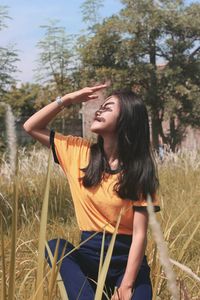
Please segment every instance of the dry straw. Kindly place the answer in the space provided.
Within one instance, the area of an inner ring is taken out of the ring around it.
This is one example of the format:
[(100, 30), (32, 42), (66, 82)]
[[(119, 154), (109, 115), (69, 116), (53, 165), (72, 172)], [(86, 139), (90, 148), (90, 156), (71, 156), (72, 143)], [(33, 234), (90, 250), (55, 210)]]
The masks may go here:
[[(197, 214), (198, 210), (193, 208), (197, 206), (199, 189), (195, 189), (196, 193), (194, 196), (194, 178), (198, 185), (197, 168), (197, 164), (199, 167), (200, 161), (193, 161), (191, 157), (184, 156), (179, 154), (179, 156), (175, 154), (163, 163), (161, 171), (163, 172), (163, 165), (165, 170), (164, 175), (168, 181), (167, 175), (172, 173), (169, 172), (174, 172), (172, 166), (165, 168), (172, 160), (176, 161), (176, 172), (179, 170), (187, 170), (184, 172), (180, 171), (182, 176), (183, 172), (185, 175), (190, 176), (190, 170), (194, 170), (195, 178), (190, 177), (191, 181), (192, 189), (191, 188), (193, 198), (191, 200), (193, 204), (192, 212), (189, 215), (191, 219), (192, 214), (198, 218), (194, 229), (191, 229), (189, 220), (182, 225), (180, 229), (178, 229), (178, 234), (174, 234), (175, 224), (177, 227), (187, 210), (180, 211), (178, 217), (175, 215), (170, 215), (165, 226), (165, 234), (163, 239), (162, 233), (159, 224), (156, 219), (153, 210), (149, 213), (149, 222), (154, 234), (154, 238), (158, 246), (157, 249), (160, 254), (160, 260), (169, 283), (169, 289), (174, 299), (180, 299), (177, 297), (176, 278), (172, 271), (171, 263), (173, 264), (181, 270), (186, 273), (187, 278), (190, 276), (191, 278), (198, 282), (193, 284), (193, 287), (190, 286), (190, 294), (194, 288), (195, 292), (200, 290), (197, 285), (200, 280), (199, 275), (199, 267), (196, 271), (196, 274), (188, 267), (176, 261), (169, 259), (167, 252), (167, 249), (164, 239), (169, 241), (169, 245), (171, 250), (176, 249), (178, 254), (176, 258), (179, 261), (183, 260), (183, 254), (187, 253), (187, 256), (195, 250), (194, 245), (199, 242), (195, 240), (194, 235), (196, 235), (200, 225)], [(18, 283), (19, 276), (15, 276), (15, 254), (21, 246), (16, 247), (16, 217), (17, 207), (12, 206), (18, 202), (13, 200), (14, 203), (8, 204), (11, 209), (14, 217), (13, 222), (14, 225), (12, 235), (13, 233), (12, 240), (13, 246), (10, 246), (13, 258), (9, 258), (9, 262), (13, 267), (10, 273), (10, 279), (8, 280), (6, 273), (6, 264), (5, 249), (9, 247), (4, 242), (3, 228), (1, 227), (2, 232), (1, 235), (1, 248), (2, 258), (4, 261), (2, 266), (3, 276), (1, 280), (1, 299), (5, 300), (5, 295), (8, 294), (8, 290), (12, 291), (10, 295), (17, 299), (29, 299), (28, 295), (32, 294), (31, 299), (36, 298), (38, 290), (42, 287), (45, 300), (47, 291), (50, 299), (52, 298), (57, 291), (54, 286), (58, 286), (61, 299), (67, 299), (66, 295), (66, 291), (59, 273), (59, 261), (57, 262), (57, 266), (55, 267), (57, 259), (57, 255), (51, 258), (52, 264), (54, 266), (48, 273), (50, 279), (48, 289), (42, 284), (47, 282), (46, 278), (47, 274), (43, 274), (38, 280), (36, 289), (35, 284), (35, 279), (34, 272), (39, 275), (40, 271), (35, 271), (37, 268), (34, 263), (34, 267), (27, 272), (20, 287), (20, 291), (18, 292), (19, 288)], [(38, 191), (41, 186), (41, 178), (43, 178), (44, 172), (46, 170), (47, 160), (43, 158), (46, 157), (47, 151), (32, 151), (29, 155), (21, 150), (20, 154), (22, 158), (20, 162), (20, 176), (18, 176), (19, 183), (16, 182), (13, 198), (17, 197), (17, 191), (18, 187), (28, 187), (37, 191)], [(160, 292), (162, 299), (166, 299), (163, 293), (166, 295), (165, 286), (164, 284), (160, 284), (159, 280), (163, 282), (162, 272), (160, 264), (156, 264), (159, 268), (154, 272), (158, 281), (158, 285), (153, 285), (159, 288), (154, 290)], [(1, 170), (2, 178), (9, 179), (13, 181), (13, 173), (8, 166), (10, 166), (11, 158), (9, 158), (10, 160), (9, 164), (2, 165)], [(60, 186), (64, 186), (65, 178), (61, 176), (60, 170), (55, 168), (55, 170), (52, 175), (57, 177), (52, 182), (59, 186), (59, 192)], [(102, 245), (100, 269), (99, 270), (99, 279), (102, 275), (103, 281), (106, 274), (102, 274), (104, 261), (103, 263), (103, 249), (104, 241)], [(187, 196), (190, 190), (190, 186), (186, 188), (182, 186), (182, 180), (181, 185), (177, 186), (178, 196), (180, 196), (180, 192), (184, 188)], [(33, 281), (34, 291), (29, 289), (30, 285), (27, 285), (29, 279), (32, 283)], [(5, 198), (6, 192), (2, 188), (0, 198)], [(43, 236), (45, 235), (46, 225), (42, 225), (42, 217), (41, 219), (41, 227), (43, 227)], [(44, 260), (44, 244), (43, 244), (40, 251)], [(34, 248), (29, 247), (31, 258), (34, 254)], [(47, 211), (45, 208), (45, 224), (47, 221)], [(46, 201), (45, 207), (47, 208), (48, 197), (45, 197)], [(148, 207), (148, 211), (151, 210), (151, 200)], [(67, 255), (63, 256), (60, 261), (61, 262), (63, 258), (71, 254), (67, 252)], [(50, 186), (46, 184), (47, 191), (49, 191)], [(56, 190), (56, 199), (60, 199)], [(192, 268), (193, 270), (197, 267), (197, 262)], [(162, 186), (166, 187), (170, 185), (164, 183)], [(41, 206), (38, 206), (35, 210), (39, 211)], [(170, 244), (170, 240), (173, 233), (173, 240)], [(33, 241), (26, 241), (20, 245), (31, 242)], [(154, 252), (155, 258), (155, 262), (157, 256), (156, 251)], [(13, 144), (9, 142), (11, 151)], [(65, 195), (65, 190), (61, 190), (63, 194), (61, 195)], [(198, 294), (197, 297), (193, 297), (192, 299), (199, 299)], [(189, 264), (190, 262), (185, 259), (185, 263)], [(101, 296), (102, 292), (103, 283), (101, 285)], [(77, 249), (81, 245), (78, 245), (73, 251)], [(38, 192), (38, 198), (42, 196)], [(186, 227), (189, 231), (187, 236)], [(35, 168), (36, 160), (37, 162), (37, 168)], [(184, 237), (179, 244), (178, 241)], [(28, 192), (26, 198), (30, 196)], [(31, 196), (28, 201), (32, 201)], [(13, 163), (15, 160), (13, 154)], [(24, 215), (28, 216), (26, 211)], [(46, 243), (47, 252), (48, 251), (48, 247)], [(65, 226), (63, 230), (67, 230)], [(67, 231), (71, 231), (69, 227)], [(113, 252), (111, 248), (109, 252)], [(182, 196), (180, 201), (183, 201)], [(183, 289), (182, 284), (180, 289)], [(177, 183), (179, 179), (177, 176)], [(29, 203), (29, 207), (31, 207), (30, 202)], [(171, 222), (171, 218), (174, 220)], [(189, 247), (190, 244), (193, 247)]]
[(19, 188), (19, 182), (18, 165), (16, 164), (14, 168), (16, 173), (15, 172), (14, 179), (14, 189), (12, 205), (12, 220), (11, 239), (11, 247), (10, 260), (9, 279), (8, 298), (8, 300), (10, 300), (14, 299), (15, 293), (15, 286), (16, 266), (16, 255), (17, 235), (17, 228), (18, 212), (18, 208)]
[(200, 282), (200, 277), (199, 277), (188, 267), (172, 259), (169, 260), (174, 264), (174, 265), (178, 267), (183, 271), (189, 275), (197, 281)]
[[(64, 258), (64, 253), (66, 249), (66, 247), (64, 247), (61, 255), (61, 261), (60, 259), (58, 263), (57, 257), (58, 259), (58, 248), (60, 239), (59, 241), (59, 238), (56, 247), (57, 248), (54, 254), (54, 256), (52, 255), (51, 250), (49, 247), (48, 243), (46, 241), (46, 249), (52, 265), (52, 270), (51, 268), (50, 274), (51, 274), (49, 286), (49, 298), (52, 299), (53, 294), (53, 290), (55, 286), (56, 282), (57, 283), (60, 293), (61, 299), (64, 300), (69, 300), (63, 281), (59, 272), (62, 262), (63, 256)], [(47, 273), (46, 277), (48, 275)]]
[(1, 212), (0, 214), (0, 222), (1, 228), (0, 226), (1, 230), (1, 257), (2, 257), (1, 259), (2, 263), (1, 261), (2, 267), (2, 276), (1, 293), (1, 299), (5, 300), (4, 299), (6, 298), (6, 276), (5, 259), (4, 243), (4, 239), (3, 224), (3, 220)]
[[(110, 263), (113, 251), (117, 233), (118, 232), (118, 228), (120, 223), (121, 217), (124, 212), (124, 211), (122, 208), (118, 217), (116, 226), (110, 242), (106, 255), (104, 262), (102, 265), (102, 267), (100, 269), (98, 278), (96, 291), (94, 300), (95, 299), (96, 300), (102, 299), (104, 286)], [(102, 247), (101, 252), (103, 252), (103, 248), (105, 247)], [(104, 254), (100, 255), (103, 256), (103, 255)]]
[[(11, 247), (10, 258), (9, 273), (8, 296), (8, 300), (14, 299), (15, 295), (15, 287), (16, 265), (16, 254), (17, 232), (17, 226), (18, 206), (18, 202), (19, 180), (18, 168), (17, 149), (17, 142), (15, 126), (15, 119), (10, 106), (4, 104), (6, 111), (6, 125), (7, 139), (7, 143), (9, 154), (9, 160), (11, 172), (13, 179), (13, 186), (12, 209), (12, 218), (11, 241)], [(6, 299), (6, 288), (5, 283), (6, 273), (5, 266), (4, 243), (4, 239), (3, 224), (1, 226), (1, 234), (2, 250), (1, 248), (3, 261), (2, 288), (3, 290), (2, 295), (2, 299)], [(0, 217), (2, 218), (2, 213)]]
[(160, 261), (166, 275), (168, 282), (168, 287), (174, 300), (179, 300), (179, 295), (178, 290), (176, 284), (176, 277), (173, 271), (171, 262), (168, 254), (168, 250), (165, 242), (163, 236), (160, 225), (156, 218), (153, 207), (151, 198), (149, 195), (147, 199), (148, 204), (148, 208), (147, 206), (149, 217), (149, 223), (150, 227), (151, 227), (155, 242), (156, 242), (159, 254)]
[(12, 112), (10, 105), (6, 105), (6, 127), (7, 139), (7, 143), (9, 154), (9, 160), (11, 169), (14, 174), (15, 171), (16, 164), (17, 148), (17, 140), (15, 124), (15, 118)]
[(42, 280), (44, 276), (43, 274), (44, 266), (44, 256), (45, 250), (46, 230), (48, 213), (49, 193), (50, 187), (50, 183), (51, 163), (51, 153), (49, 153), (48, 168), (47, 172), (45, 189), (44, 194), (44, 198), (42, 208), (40, 226), (39, 240), (38, 257), (37, 279), (36, 284), (36, 294), (35, 294), (33, 299), (37, 299), (38, 300), (43, 299), (43, 289), (41, 285)]

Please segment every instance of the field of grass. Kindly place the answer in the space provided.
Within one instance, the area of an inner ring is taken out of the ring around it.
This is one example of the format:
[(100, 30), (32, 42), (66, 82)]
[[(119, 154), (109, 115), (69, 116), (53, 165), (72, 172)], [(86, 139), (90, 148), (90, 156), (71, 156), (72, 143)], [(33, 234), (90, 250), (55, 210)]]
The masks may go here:
[[(19, 163), (17, 181), (12, 174), (10, 165), (3, 154), (0, 162), (0, 186), (1, 228), (1, 241), (0, 252), (1, 256), (0, 269), (0, 281), (1, 299), (17, 299), (21, 300), (34, 299), (65, 299), (58, 284), (52, 284), (52, 277), (55, 281), (55, 274), (47, 276), (42, 285), (42, 297), (34, 296), (38, 286), (39, 273), (43, 272), (38, 265), (38, 254), (44, 245), (39, 246), (39, 233), (41, 238), (41, 214), (42, 204), (48, 197), (49, 191), (48, 213), (46, 236), (47, 240), (54, 237), (63, 237), (77, 245), (79, 238), (79, 233), (74, 216), (69, 189), (62, 171), (57, 165), (52, 164), (49, 188), (46, 176), (48, 165), (48, 150), (34, 148), (28, 151), (24, 149), (19, 152)], [(181, 264), (173, 267), (176, 277), (176, 283), (180, 300), (200, 299), (200, 263), (199, 259), (200, 255), (200, 206), (199, 202), (200, 196), (200, 154), (193, 152), (175, 154), (168, 154), (163, 162), (158, 164), (160, 183), (159, 195), (162, 211), (156, 215), (161, 227), (168, 250), (170, 259)], [(151, 267), (151, 272), (154, 294), (154, 300), (168, 300), (172, 298), (168, 289), (166, 276), (159, 261), (160, 255), (151, 230), (149, 228), (148, 237), (147, 257)], [(50, 271), (45, 263), (44, 274)], [(17, 222), (13, 230), (11, 225)], [(45, 187), (47, 195), (44, 196)]]

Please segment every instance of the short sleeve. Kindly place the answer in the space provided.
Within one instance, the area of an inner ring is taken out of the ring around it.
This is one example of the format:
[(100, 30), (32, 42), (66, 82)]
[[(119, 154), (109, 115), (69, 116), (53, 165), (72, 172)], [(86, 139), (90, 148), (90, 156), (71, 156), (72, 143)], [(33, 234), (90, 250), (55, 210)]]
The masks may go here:
[(51, 130), (50, 133), (50, 145), (52, 150), (54, 161), (54, 162), (59, 164), (59, 163), (56, 153), (54, 141), (55, 134), (54, 130)]
[(80, 137), (72, 136), (70, 135), (66, 136), (56, 132), (53, 131), (55, 130), (51, 130), (50, 133), (50, 146), (51, 146), (54, 159), (55, 162), (59, 164), (64, 171), (65, 173), (70, 170), (71, 166), (78, 165), (76, 166), (81, 167), (81, 160), (85, 162), (87, 154), (90, 148), (90, 144), (87, 140)]
[[(136, 201), (134, 201), (133, 206), (134, 210), (137, 211), (145, 211), (147, 210), (147, 206), (148, 206), (147, 200), (143, 199)], [(159, 212), (160, 210), (159, 200), (157, 195), (156, 194), (152, 196), (152, 201), (153, 207), (155, 212)]]

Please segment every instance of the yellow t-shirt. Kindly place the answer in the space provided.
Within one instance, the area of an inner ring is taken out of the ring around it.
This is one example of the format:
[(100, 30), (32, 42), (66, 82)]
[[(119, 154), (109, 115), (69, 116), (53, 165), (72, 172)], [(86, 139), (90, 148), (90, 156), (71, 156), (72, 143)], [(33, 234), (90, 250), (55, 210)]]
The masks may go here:
[[(114, 231), (119, 214), (122, 208), (124, 208), (124, 212), (122, 216), (118, 231), (119, 234), (126, 234), (131, 235), (133, 228), (134, 207), (139, 208), (147, 206), (147, 202), (145, 200), (135, 201), (122, 199), (112, 190), (117, 181), (119, 174), (110, 174), (97, 186), (89, 188), (84, 187), (80, 179), (85, 174), (81, 169), (87, 166), (89, 161), (90, 147), (90, 142), (80, 137), (69, 136), (65, 136), (55, 132), (55, 136), (51, 137), (51, 142), (54, 154), (54, 159), (58, 160), (59, 163), (67, 177), (71, 192), (78, 224), (81, 231), (101, 231), (105, 230), (110, 233), (113, 233)], [(159, 209), (158, 202), (156, 199), (153, 203), (157, 211)]]

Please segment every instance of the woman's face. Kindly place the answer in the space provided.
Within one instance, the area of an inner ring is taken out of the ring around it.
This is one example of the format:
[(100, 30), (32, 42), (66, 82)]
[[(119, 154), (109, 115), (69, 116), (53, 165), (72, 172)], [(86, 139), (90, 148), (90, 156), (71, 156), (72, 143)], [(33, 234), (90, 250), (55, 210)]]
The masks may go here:
[(95, 115), (94, 120), (91, 126), (91, 131), (101, 135), (105, 134), (112, 133), (112, 134), (116, 132), (117, 122), (120, 112), (120, 107), (118, 98), (114, 96), (110, 96), (100, 107), (96, 112)]

